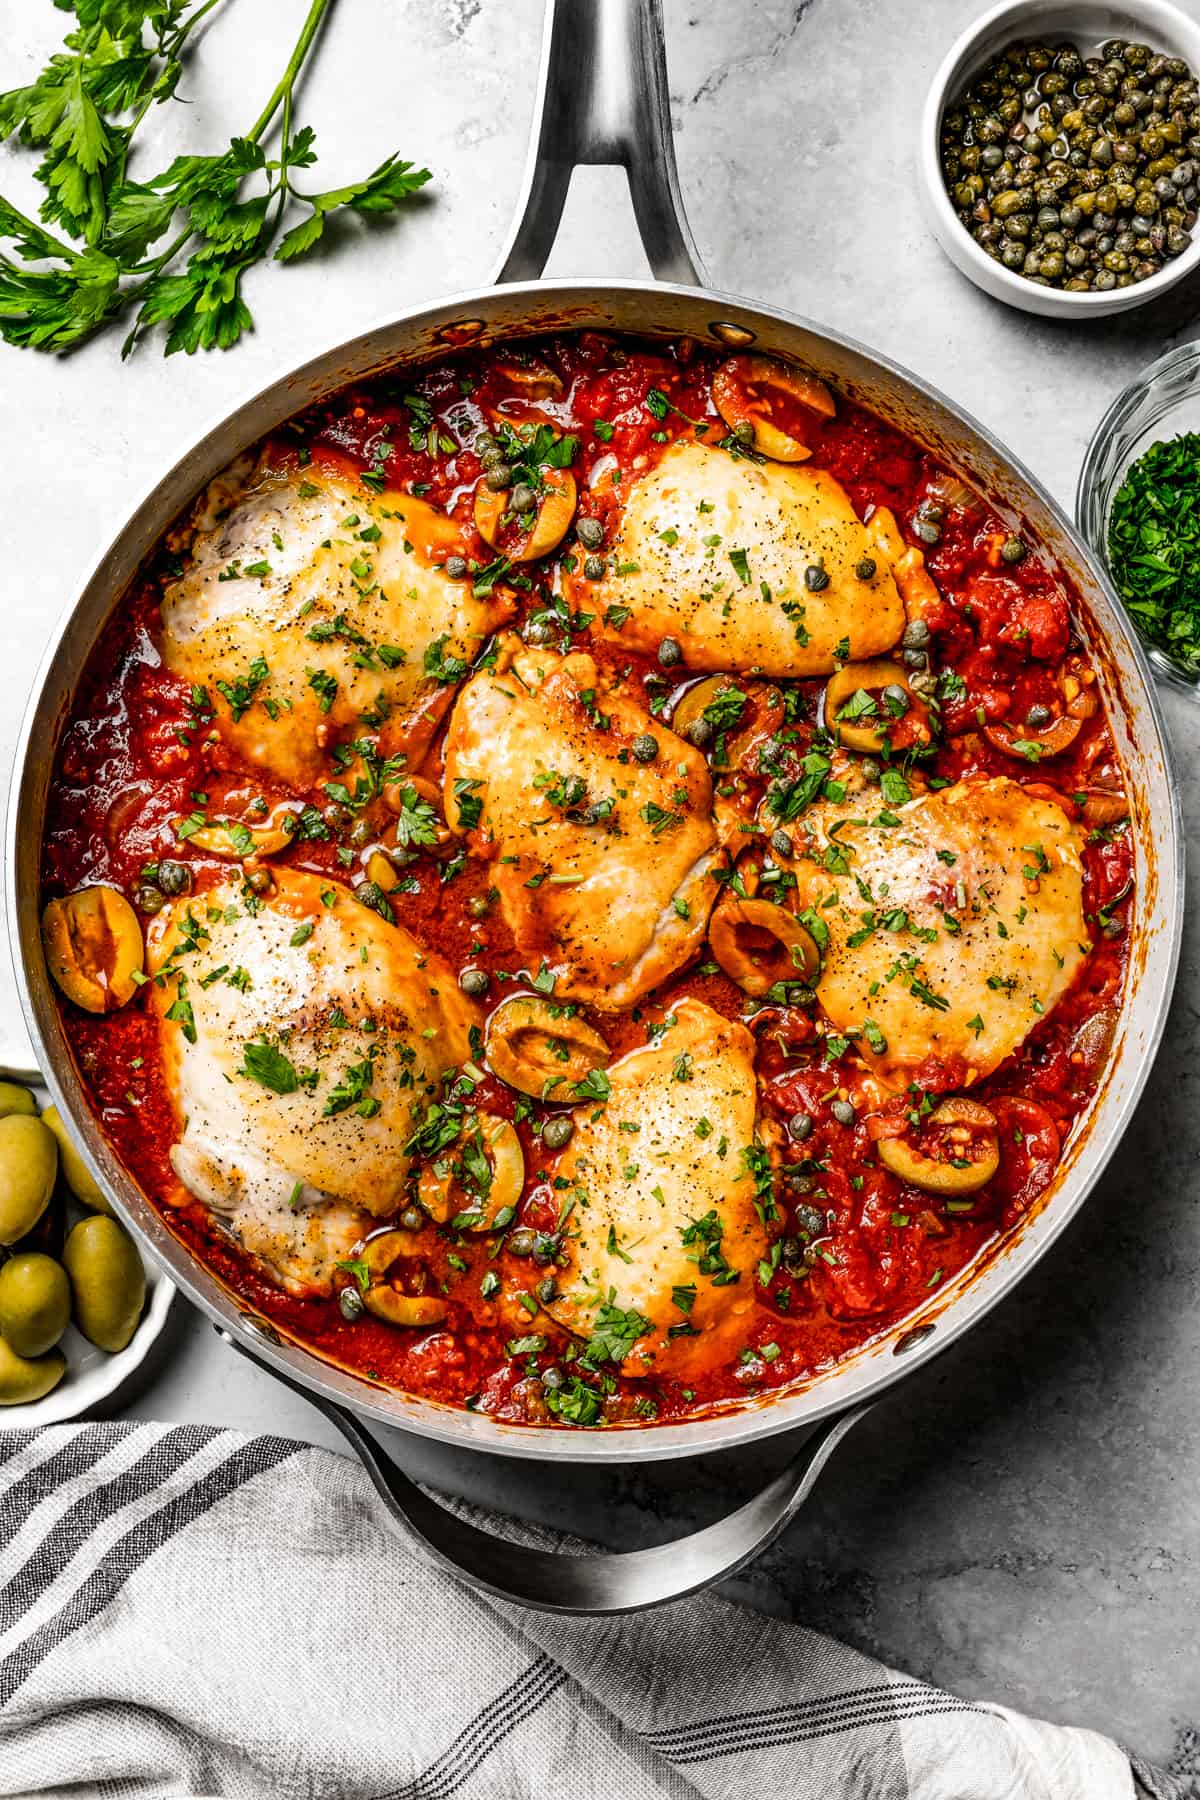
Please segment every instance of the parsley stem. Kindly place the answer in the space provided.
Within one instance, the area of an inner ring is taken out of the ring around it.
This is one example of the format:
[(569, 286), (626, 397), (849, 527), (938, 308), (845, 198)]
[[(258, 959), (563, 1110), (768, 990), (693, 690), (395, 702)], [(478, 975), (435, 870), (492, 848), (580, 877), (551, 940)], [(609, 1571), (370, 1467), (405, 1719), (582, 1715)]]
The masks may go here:
[(293, 87), (330, 4), (330, 0), (313, 0), (300, 35), (285, 70), (258, 119), (247, 134), (251, 141), (258, 143), (284, 100), (290, 97)]
[[(263, 110), (246, 135), (250, 141), (259, 142), (269, 127), (281, 105), (285, 108), (283, 149), (286, 153), (290, 129), (290, 117), (293, 88), (332, 0), (312, 0), (304, 25), (285, 69)], [(146, 278), (162, 272), (196, 233), (191, 226), (186, 226), (163, 252), (129, 272)], [(288, 189), (287, 175), (285, 169), (281, 171), (280, 202), (270, 236), (277, 228)], [(142, 281), (131, 292), (131, 298), (139, 300), (146, 284)], [(204, 11), (219, 0), (207, 0)], [(190, 23), (196, 23), (201, 15), (197, 13)], [(249, 257), (246, 266), (256, 258)]]

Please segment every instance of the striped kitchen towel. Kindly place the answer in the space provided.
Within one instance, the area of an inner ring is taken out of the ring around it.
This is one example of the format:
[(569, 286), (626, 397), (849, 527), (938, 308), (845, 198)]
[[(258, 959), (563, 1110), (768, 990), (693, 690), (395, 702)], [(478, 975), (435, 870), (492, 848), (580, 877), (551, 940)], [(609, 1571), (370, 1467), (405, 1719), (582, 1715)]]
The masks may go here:
[(254, 1800), (588, 1800), (1076, 1800), (1187, 1800), (1187, 1784), (1138, 1764), (1099, 1734), (1032, 1721), (998, 1706), (967, 1702), (903, 1676), (803, 1628), (762, 1617), (711, 1594), (626, 1620), (572, 1620), (509, 1609), (465, 1589), (397, 1540), (356, 1463), (294, 1442), (189, 1426), (115, 1423), (0, 1432), (0, 1795), (70, 1795), (72, 1800), (154, 1800), (220, 1795)]

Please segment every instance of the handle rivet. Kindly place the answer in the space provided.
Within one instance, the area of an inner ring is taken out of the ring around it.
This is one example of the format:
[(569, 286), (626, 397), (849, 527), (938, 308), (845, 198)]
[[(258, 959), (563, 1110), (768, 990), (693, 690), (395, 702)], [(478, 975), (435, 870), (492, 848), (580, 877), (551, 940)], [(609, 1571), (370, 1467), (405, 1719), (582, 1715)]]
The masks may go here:
[(472, 318), (452, 322), (439, 328), (433, 335), (437, 341), (453, 346), (460, 346), (472, 343), (481, 337), (485, 329), (485, 320)]
[(893, 1354), (897, 1356), (903, 1355), (916, 1348), (934, 1334), (936, 1327), (936, 1323), (927, 1323), (910, 1330), (897, 1340), (893, 1348)]
[(744, 347), (755, 342), (757, 334), (750, 328), (725, 321), (716, 321), (709, 324), (710, 335), (722, 344), (732, 347)]

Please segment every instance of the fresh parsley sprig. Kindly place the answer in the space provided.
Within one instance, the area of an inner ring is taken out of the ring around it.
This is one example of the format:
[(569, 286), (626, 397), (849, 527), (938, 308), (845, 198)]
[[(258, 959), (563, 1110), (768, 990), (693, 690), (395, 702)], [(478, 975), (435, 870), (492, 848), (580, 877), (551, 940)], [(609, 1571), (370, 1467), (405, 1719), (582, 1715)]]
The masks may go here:
[[(32, 84), (0, 94), (0, 134), (43, 152), (34, 176), (46, 191), (36, 221), (0, 196), (0, 337), (17, 346), (57, 352), (69, 350), (115, 319), (133, 317), (123, 356), (157, 326), (165, 327), (165, 353), (231, 347), (254, 322), (241, 292), (245, 272), (270, 256), (286, 264), (321, 241), (329, 215), (344, 208), (364, 216), (392, 212), (430, 179), (430, 173), (392, 155), (361, 180), (315, 193), (297, 186), (296, 175), (316, 162), (313, 131), (293, 121), (294, 90), (331, 0), (313, 0), (282, 75), (250, 130), (214, 154), (178, 156), (162, 173), (133, 181), (126, 172), (134, 134), (150, 107), (176, 96), (188, 37), (219, 0), (56, 0), (78, 23)], [(276, 154), (264, 145), (279, 118)]]

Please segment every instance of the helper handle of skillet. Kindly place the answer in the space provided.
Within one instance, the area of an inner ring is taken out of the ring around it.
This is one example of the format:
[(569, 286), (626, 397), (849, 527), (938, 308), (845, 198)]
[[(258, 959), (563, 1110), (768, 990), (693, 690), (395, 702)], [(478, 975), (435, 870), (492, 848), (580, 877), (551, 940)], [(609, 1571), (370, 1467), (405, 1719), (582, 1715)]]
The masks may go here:
[(673, 144), (661, 0), (547, 0), (537, 95), (525, 174), (513, 224), (493, 279), (496, 284), (540, 278), (556, 238), (574, 168), (591, 163), (624, 167), (639, 231), (653, 275), (663, 281), (705, 287), (706, 278), (684, 211)]
[(640, 1611), (684, 1598), (737, 1573), (781, 1534), (807, 1499), (837, 1446), (871, 1407), (866, 1403), (823, 1422), (806, 1440), (791, 1463), (750, 1500), (714, 1524), (659, 1546), (630, 1552), (557, 1552), (516, 1543), (474, 1524), (445, 1507), (400, 1470), (354, 1413), (282, 1375), (218, 1327), (219, 1335), (237, 1351), (323, 1412), (342, 1434), (362, 1464), (404, 1540), (415, 1539), (436, 1562), (470, 1586), (507, 1602), (538, 1611), (584, 1615), (608, 1615)]

